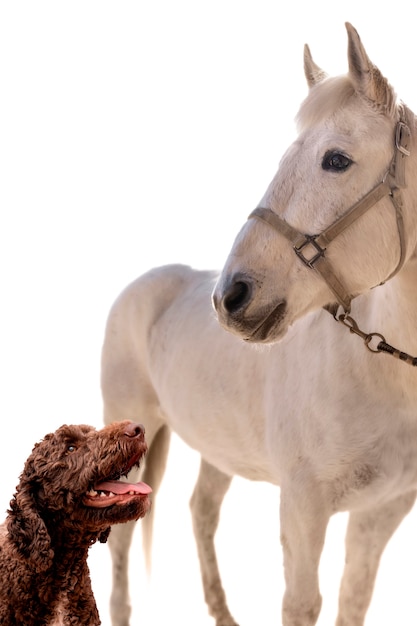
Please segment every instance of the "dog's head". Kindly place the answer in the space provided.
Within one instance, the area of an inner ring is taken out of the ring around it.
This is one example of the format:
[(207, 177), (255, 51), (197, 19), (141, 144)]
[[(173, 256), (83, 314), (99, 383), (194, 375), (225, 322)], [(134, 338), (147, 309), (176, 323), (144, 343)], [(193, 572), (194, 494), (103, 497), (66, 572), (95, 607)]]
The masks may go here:
[(27, 460), (14, 496), (11, 502), (7, 523), (9, 536), (20, 556), (36, 561), (36, 567), (41, 571), (49, 567), (53, 557), (52, 535), (59, 532), (63, 539), (66, 534), (89, 538), (91, 543), (95, 540), (106, 541), (111, 525), (139, 519), (145, 515), (150, 506), (149, 494), (153, 490), (144, 483), (131, 484), (120, 480), (134, 467), (138, 467), (147, 449), (143, 426), (128, 421), (112, 423), (99, 431), (90, 426), (82, 425), (63, 425), (56, 432), (46, 435), (42, 441), (36, 444)]

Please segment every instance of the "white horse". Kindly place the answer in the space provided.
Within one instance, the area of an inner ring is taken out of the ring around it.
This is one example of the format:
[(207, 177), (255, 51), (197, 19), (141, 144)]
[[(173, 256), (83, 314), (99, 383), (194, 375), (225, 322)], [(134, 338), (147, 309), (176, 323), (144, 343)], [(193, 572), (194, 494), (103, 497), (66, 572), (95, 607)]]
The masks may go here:
[[(384, 546), (414, 503), (417, 485), (417, 369), (417, 288), (417, 172), (416, 119), (369, 59), (355, 29), (347, 23), (349, 73), (330, 79), (314, 62), (306, 45), (304, 67), (310, 91), (298, 114), (299, 136), (283, 157), (277, 173), (260, 204), (239, 233), (221, 275), (173, 265), (152, 270), (126, 288), (110, 312), (103, 350), (102, 375), (105, 421), (139, 419), (145, 424), (150, 449), (143, 478), (157, 490), (164, 471), (171, 429), (202, 455), (201, 471), (190, 503), (206, 601), (217, 626), (236, 626), (225, 599), (216, 560), (214, 538), (222, 501), (234, 475), (281, 485), (280, 520), (286, 587), (282, 608), (283, 626), (310, 626), (317, 622), (321, 604), (317, 570), (330, 516), (339, 511), (350, 511), (346, 542), (346, 565), (341, 585), (337, 626), (363, 626)], [(111, 603), (113, 626), (126, 626), (129, 622), (127, 559), (133, 526), (114, 529), (110, 539), (114, 569), (114, 584)], [(252, 343), (269, 343), (269, 347), (255, 349)]]

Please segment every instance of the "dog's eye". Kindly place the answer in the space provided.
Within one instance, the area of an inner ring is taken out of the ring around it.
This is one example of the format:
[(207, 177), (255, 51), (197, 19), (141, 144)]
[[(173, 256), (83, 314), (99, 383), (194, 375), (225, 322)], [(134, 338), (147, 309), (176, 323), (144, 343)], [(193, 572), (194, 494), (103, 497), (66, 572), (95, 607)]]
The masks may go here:
[(67, 451), (68, 453), (72, 453), (76, 451), (76, 446), (72, 444), (69, 444), (67, 447)]

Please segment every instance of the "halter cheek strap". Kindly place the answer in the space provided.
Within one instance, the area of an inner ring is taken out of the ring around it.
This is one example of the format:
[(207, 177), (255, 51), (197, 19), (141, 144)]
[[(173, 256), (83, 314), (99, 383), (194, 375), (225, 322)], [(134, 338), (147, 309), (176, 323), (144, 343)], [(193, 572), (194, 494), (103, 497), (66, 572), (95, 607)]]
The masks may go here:
[[(296, 254), (306, 266), (317, 271), (326, 282), (336, 298), (338, 303), (343, 307), (345, 316), (349, 314), (351, 301), (354, 296), (348, 292), (336, 275), (325, 253), (327, 246), (370, 208), (385, 196), (389, 195), (395, 209), (397, 226), (400, 244), (400, 257), (396, 267), (386, 280), (392, 278), (401, 268), (405, 260), (405, 232), (402, 211), (402, 202), (401, 189), (405, 187), (405, 158), (409, 156), (410, 130), (405, 121), (404, 107), (401, 107), (401, 118), (396, 127), (395, 138), (395, 152), (388, 171), (382, 181), (325, 230), (317, 235), (305, 235), (301, 233), (281, 218), (269, 208), (258, 207), (249, 215), (248, 219), (255, 218), (259, 219), (271, 226), (290, 241)], [(333, 313), (337, 313), (338, 305)]]

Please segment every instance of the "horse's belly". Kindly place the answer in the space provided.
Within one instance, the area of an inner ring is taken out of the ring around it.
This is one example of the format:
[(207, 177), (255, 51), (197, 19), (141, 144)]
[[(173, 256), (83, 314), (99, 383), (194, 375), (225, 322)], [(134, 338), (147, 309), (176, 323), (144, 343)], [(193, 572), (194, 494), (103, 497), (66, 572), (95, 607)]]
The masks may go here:
[(168, 420), (171, 428), (187, 445), (199, 452), (204, 459), (228, 475), (237, 475), (250, 480), (266, 481), (275, 484), (279, 484), (279, 477), (270, 462), (266, 447), (256, 431), (251, 431), (249, 425), (243, 436), (238, 428), (232, 429), (237, 422), (233, 419), (228, 420), (228, 425), (222, 424), (210, 415), (205, 421), (198, 415), (194, 418), (185, 414), (178, 415), (171, 413)]
[(153, 346), (150, 374), (151, 382), (166, 421), (174, 432), (188, 445), (199, 452), (209, 462), (228, 474), (237, 474), (253, 480), (264, 480), (277, 484), (277, 478), (271, 466), (267, 448), (265, 404), (265, 362), (258, 353), (218, 328), (209, 316), (205, 328), (200, 331), (198, 344), (185, 334), (174, 341), (171, 335), (163, 342), (159, 341)]
[(221, 392), (217, 393), (207, 390), (191, 388), (187, 390), (172, 384), (169, 389), (160, 395), (161, 405), (165, 418), (171, 429), (189, 446), (200, 453), (205, 460), (228, 475), (238, 475), (251, 480), (259, 480), (279, 484), (279, 478), (273, 466), (266, 442), (265, 427), (265, 417), (258, 408), (252, 412), (247, 410), (241, 401), (230, 402)]

